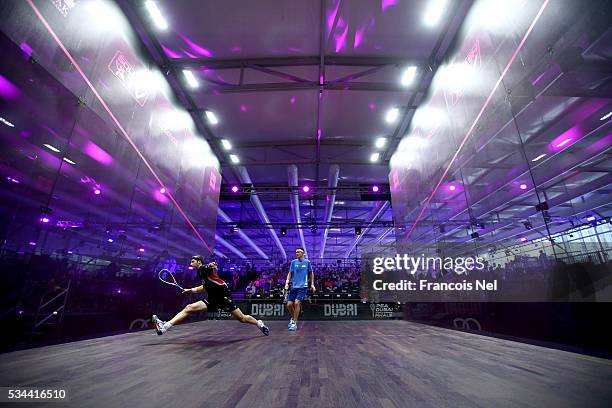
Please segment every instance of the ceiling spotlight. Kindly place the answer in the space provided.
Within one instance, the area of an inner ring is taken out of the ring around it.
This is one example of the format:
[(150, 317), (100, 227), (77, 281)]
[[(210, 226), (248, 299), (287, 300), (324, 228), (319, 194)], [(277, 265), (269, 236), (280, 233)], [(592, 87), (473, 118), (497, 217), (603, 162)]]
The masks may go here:
[(376, 153), (372, 153), (370, 157), (370, 161), (373, 162), (377, 162), (379, 159), (380, 155), (377, 151)]
[(218, 120), (214, 112), (211, 111), (206, 109), (205, 114), (208, 121), (211, 125), (215, 125), (218, 124)]
[(60, 152), (60, 150), (53, 146), (49, 144), (43, 144), (43, 146), (54, 152)]
[(447, 0), (429, 0), (429, 4), (427, 6), (424, 16), (424, 24), (427, 26), (432, 27), (436, 25), (440, 20), (445, 11), (447, 4)]
[(304, 185), (302, 189), (304, 193), (308, 193), (310, 191), (310, 187), (308, 185)]
[(64, 156), (63, 161), (64, 161), (72, 165), (73, 165), (77, 164), (73, 161), (65, 157)]
[(399, 115), (399, 109), (397, 108), (392, 108), (386, 113), (385, 117), (385, 121), (388, 123), (393, 123), (398, 119)]
[(167, 192), (166, 188), (163, 187), (159, 190), (160, 194), (165, 194)]
[(93, 191), (95, 195), (99, 195), (101, 194), (101, 190), (99, 188), (95, 188), (97, 189), (93, 189), (95, 190)]
[(41, 220), (41, 222), (46, 223), (47, 223), (51, 220), (47, 217), (42, 217)]
[(417, 66), (411, 66), (407, 68), (406, 68), (403, 73), (401, 79), (401, 85), (404, 86), (408, 86), (412, 84), (415, 78), (417, 70)]
[(454, 185), (450, 185), (449, 188), (450, 191), (454, 191), (456, 190), (456, 186)]
[(232, 149), (232, 145), (231, 144), (228, 140), (224, 139), (222, 139), (221, 142), (224, 149), (229, 151), (230, 150)]
[(524, 184), (524, 183), (519, 186), (521, 190), (526, 190), (528, 186), (526, 185), (528, 184)]
[(106, 240), (110, 243), (113, 243), (115, 241), (111, 238), (109, 238)]
[(140, 249), (139, 247), (139, 252), (145, 252), (145, 249), (141, 247)]
[(571, 139), (573, 138), (567, 138), (565, 139), (556, 145), (557, 148), (560, 148), (566, 145), (573, 140)]
[(382, 137), (380, 137), (376, 140), (375, 147), (379, 149), (380, 149), (384, 147), (386, 143), (386, 138)]
[(599, 121), (603, 121), (611, 117), (612, 116), (612, 112), (610, 112), (599, 119), (601, 120)]
[(596, 220), (596, 217), (592, 215), (589, 216), (585, 219), (589, 222), (592, 222)]
[(7, 126), (11, 127), (15, 127), (15, 125), (9, 121), (2, 117), (0, 117), (0, 122), (6, 125)]
[(166, 30), (168, 27), (168, 25), (161, 13), (161, 12), (154, 1), (149, 0), (145, 2), (145, 6), (147, 9), (152, 19), (157, 28), (161, 30)]
[(237, 193), (239, 191), (239, 187), (235, 185), (231, 187), (231, 191), (234, 193)]
[(526, 242), (527, 240), (527, 238), (523, 237), (521, 237), (520, 240), (522, 242)]
[(546, 156), (548, 154), (540, 154), (540, 155), (533, 159), (532, 158), (532, 162), (534, 162), (538, 161)]
[(380, 189), (379, 186), (375, 185), (371, 187), (372, 192), (376, 193), (379, 192)]
[(188, 84), (191, 88), (196, 88), (200, 85), (199, 84), (192, 71), (187, 69), (183, 69), (183, 74)]
[(232, 154), (229, 156), (232, 163), (234, 164), (238, 164), (240, 161), (238, 156), (234, 154)]

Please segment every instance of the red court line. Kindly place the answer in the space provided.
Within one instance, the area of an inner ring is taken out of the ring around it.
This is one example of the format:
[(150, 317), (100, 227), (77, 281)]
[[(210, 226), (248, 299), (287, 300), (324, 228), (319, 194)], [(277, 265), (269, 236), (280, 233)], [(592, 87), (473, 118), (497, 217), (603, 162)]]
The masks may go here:
[[(70, 61), (79, 73), (116, 125), (120, 130), (122, 134), (139, 156), (161, 187), (165, 187), (163, 182), (143, 155), (139, 150), (128, 134), (92, 84), (79, 65), (66, 48), (35, 5), (32, 0), (26, 0), (37, 16)], [(198, 238), (204, 245), (211, 255), (213, 251), (207, 244), (196, 228), (192, 223), (168, 189), (166, 189), (167, 194), (178, 210), (194, 232)]]
[(414, 223), (406, 236), (403, 240), (405, 240), (409, 237), (420, 220), (425, 210), (433, 198), (446, 176), (449, 170), (452, 165), (471, 134), (484, 111), (488, 106), (493, 95), (509, 69), (521, 50), (531, 32), (550, 0), (545, 0), (515, 51), (509, 60), (504, 70), (497, 81), (471, 126), (467, 132), (458, 148), (433, 191), (422, 208)]

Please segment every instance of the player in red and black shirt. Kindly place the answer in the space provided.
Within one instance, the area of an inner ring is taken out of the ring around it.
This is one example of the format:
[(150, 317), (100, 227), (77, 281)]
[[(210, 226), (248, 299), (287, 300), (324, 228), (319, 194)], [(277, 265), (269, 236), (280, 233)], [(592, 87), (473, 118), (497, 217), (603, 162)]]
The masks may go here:
[(201, 279), (202, 285), (189, 289), (183, 289), (183, 293), (200, 293), (206, 291), (208, 295), (208, 299), (204, 299), (187, 305), (184, 309), (173, 317), (170, 321), (166, 322), (161, 321), (155, 314), (152, 319), (157, 333), (160, 336), (174, 325), (179, 323), (191, 314), (206, 311), (213, 311), (222, 310), (228, 312), (237, 320), (243, 323), (257, 325), (264, 335), (269, 336), (269, 329), (261, 320), (257, 320), (249, 315), (244, 315), (231, 299), (231, 294), (227, 285), (217, 274), (217, 265), (215, 261), (205, 265), (202, 256), (196, 255), (191, 258), (190, 266), (196, 269), (199, 278)]

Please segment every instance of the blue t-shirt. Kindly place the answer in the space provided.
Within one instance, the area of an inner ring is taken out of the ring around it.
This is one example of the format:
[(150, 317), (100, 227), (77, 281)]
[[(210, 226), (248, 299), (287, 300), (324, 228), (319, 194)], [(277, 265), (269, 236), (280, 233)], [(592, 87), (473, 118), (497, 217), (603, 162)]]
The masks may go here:
[(312, 269), (311, 262), (307, 259), (297, 260), (299, 259), (294, 259), (290, 265), (292, 288), (308, 288), (308, 276)]

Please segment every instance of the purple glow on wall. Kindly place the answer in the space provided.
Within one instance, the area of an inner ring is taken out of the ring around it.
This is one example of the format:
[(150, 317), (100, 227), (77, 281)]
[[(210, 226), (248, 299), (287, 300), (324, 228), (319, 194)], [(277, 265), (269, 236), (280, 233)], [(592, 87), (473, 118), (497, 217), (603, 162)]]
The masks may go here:
[(346, 39), (348, 32), (349, 27), (350, 26), (346, 25), (342, 33), (338, 35), (335, 35), (335, 52), (338, 53), (341, 49), (345, 47), (346, 43)]
[(317, 139), (319, 143), (321, 139), (321, 129), (319, 128), (317, 132)]
[(29, 244), (31, 246), (35, 246), (36, 244), (36, 242), (30, 241)]
[(105, 151), (94, 143), (89, 140), (84, 147), (82, 151), (90, 157), (100, 163), (106, 165), (110, 165), (113, 161), (112, 157)]
[(569, 146), (575, 142), (582, 137), (582, 130), (580, 125), (575, 125), (557, 137), (549, 144), (549, 148), (553, 151), (558, 151)]
[(319, 85), (323, 85), (324, 83), (324, 76), (322, 75), (320, 75), (319, 80)]
[(31, 47), (25, 42), (24, 42), (20, 44), (20, 48), (23, 52), (25, 61), (26, 60), (29, 59), (33, 51)]
[(247, 110), (248, 110), (246, 105), (240, 105), (240, 111), (243, 112), (247, 112)]
[(211, 57), (214, 55), (211, 51), (196, 43), (183, 34), (179, 33), (179, 35), (192, 50), (201, 56), (207, 57)]
[(368, 107), (369, 107), (370, 110), (374, 110), (376, 107), (377, 106), (373, 103), (369, 103)]
[(188, 57), (192, 59), (195, 59), (199, 57), (197, 56), (182, 48), (181, 47), (181, 51)]
[(161, 45), (161, 46), (163, 50), (169, 58), (178, 59), (183, 57), (183, 56), (173, 51), (162, 44)]
[(95, 188), (97, 189), (93, 189), (95, 190), (93, 191), (95, 195), (99, 195), (101, 194), (101, 190), (99, 188)]
[(242, 50), (243, 49), (239, 46), (233, 46), (231, 49), (232, 52), (241, 52)]
[(382, 0), (381, 3), (383, 13), (390, 7), (395, 5), (399, 3), (399, 0)]
[(359, 47), (363, 39), (365, 28), (366, 27), (360, 27), (355, 33), (354, 43), (354, 47), (355, 49)]
[(20, 93), (19, 89), (2, 75), (0, 75), (0, 97), (7, 99), (15, 99), (19, 97)]
[(338, 0), (336, 1), (335, 2), (335, 8), (328, 13), (327, 20), (327, 35), (329, 36), (333, 28), (333, 24), (336, 18), (337, 13), (340, 6), (340, 1)]
[(296, 100), (295, 96), (292, 96), (290, 100), (290, 102), (291, 104), (295, 104)]

